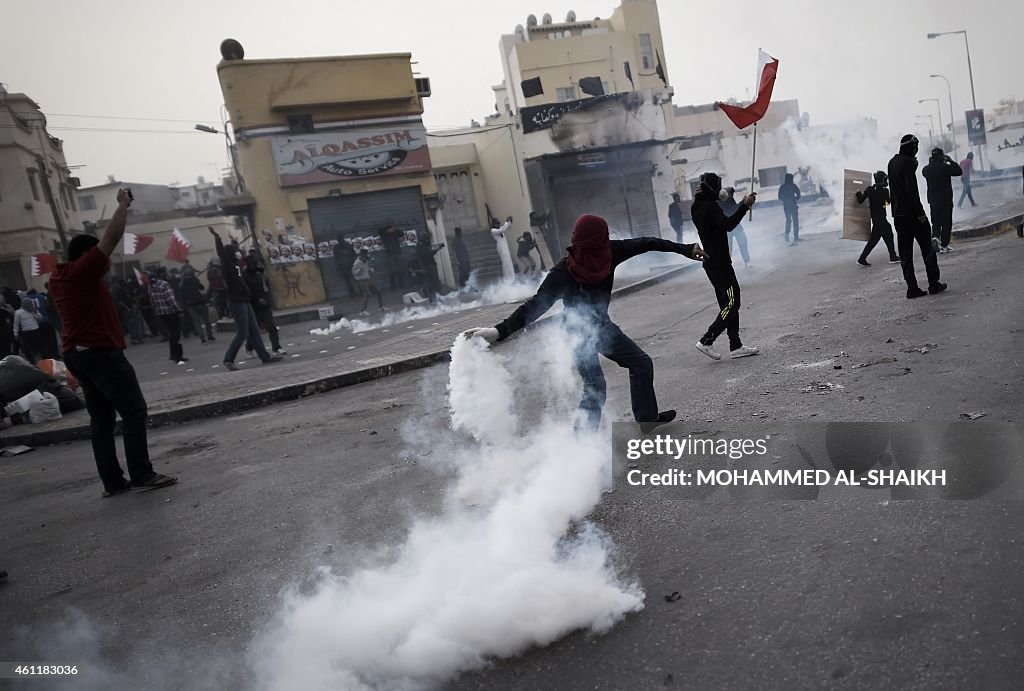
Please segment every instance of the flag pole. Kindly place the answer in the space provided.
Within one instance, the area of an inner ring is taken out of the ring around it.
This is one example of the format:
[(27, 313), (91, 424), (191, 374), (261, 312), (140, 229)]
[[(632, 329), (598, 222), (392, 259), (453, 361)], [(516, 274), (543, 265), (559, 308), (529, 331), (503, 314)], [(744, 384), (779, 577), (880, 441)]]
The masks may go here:
[[(751, 185), (750, 192), (754, 193), (754, 187), (756, 159), (757, 124), (756, 120), (754, 124), (753, 145), (752, 158), (751, 175), (750, 179)], [(752, 220), (752, 207), (749, 212), (748, 220)]]

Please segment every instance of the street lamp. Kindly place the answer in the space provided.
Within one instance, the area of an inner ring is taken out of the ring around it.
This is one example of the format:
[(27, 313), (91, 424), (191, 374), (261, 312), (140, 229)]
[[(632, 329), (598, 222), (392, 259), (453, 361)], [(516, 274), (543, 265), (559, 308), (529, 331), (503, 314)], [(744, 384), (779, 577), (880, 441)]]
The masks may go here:
[[(930, 147), (934, 149), (934, 140), (932, 127), (929, 123), (922, 120), (918, 120), (913, 124), (922, 126), (928, 128), (929, 133), (929, 137)], [(924, 116), (916, 116), (919, 117), (926, 117)]]
[[(972, 108), (977, 111), (977, 106), (973, 78), (973, 74), (970, 55), (968, 38), (966, 30), (956, 30), (958, 31), (940, 32), (927, 33), (927, 39), (933, 39), (945, 35), (962, 34), (964, 38), (969, 75), (972, 99)], [(983, 167), (982, 155), (983, 151), (979, 151), (979, 168)]]
[(937, 74), (931, 74), (929, 78), (942, 78), (946, 83), (949, 102), (950, 118), (950, 131), (953, 142), (954, 150), (954, 157), (959, 160), (955, 128), (955, 116), (953, 110), (953, 104), (951, 94), (951, 86), (948, 78), (943, 75)]
[[(940, 102), (938, 98), (925, 98), (923, 99), (919, 99), (918, 103), (921, 104), (926, 102), (935, 101), (938, 115), (938, 128), (935, 130), (941, 133), (942, 120), (941, 113)], [(940, 140), (941, 142), (941, 135)]]

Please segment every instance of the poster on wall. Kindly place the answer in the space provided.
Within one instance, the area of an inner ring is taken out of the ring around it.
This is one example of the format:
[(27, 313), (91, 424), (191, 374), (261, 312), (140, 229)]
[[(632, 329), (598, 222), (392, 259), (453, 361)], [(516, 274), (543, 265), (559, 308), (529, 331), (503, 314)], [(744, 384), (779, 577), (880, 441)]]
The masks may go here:
[(844, 196), (842, 238), (867, 242), (870, 237), (870, 209), (868, 203), (860, 204), (856, 197), (856, 193), (865, 189), (872, 184), (872, 175), (868, 172), (845, 169), (844, 174)]
[(282, 187), (307, 184), (429, 171), (431, 167), (425, 129), (420, 120), (410, 122), (383, 124), (377, 127), (340, 131), (275, 136), (272, 140), (272, 148), (279, 182)]

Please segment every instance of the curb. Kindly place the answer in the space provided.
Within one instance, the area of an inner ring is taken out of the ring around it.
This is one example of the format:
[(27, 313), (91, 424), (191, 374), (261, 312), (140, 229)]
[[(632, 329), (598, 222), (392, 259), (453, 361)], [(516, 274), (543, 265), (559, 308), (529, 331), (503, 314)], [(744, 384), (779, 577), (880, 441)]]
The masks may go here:
[(1011, 231), (1024, 224), (1024, 214), (1022, 214), (997, 221), (988, 225), (975, 228), (971, 228), (952, 231), (952, 237), (956, 239), (966, 239), (997, 235)]
[[(207, 403), (183, 407), (151, 414), (148, 419), (148, 429), (233, 414), (267, 405), (294, 400), (394, 375), (421, 369), (448, 359), (450, 350), (446, 348), (425, 353), (386, 364), (327, 376)], [(87, 421), (82, 424), (61, 429), (20, 432), (0, 435), (0, 446), (23, 445), (37, 447), (89, 439), (92, 435)], [(613, 297), (628, 295), (665, 281), (697, 265), (694, 261), (613, 290)], [(117, 425), (117, 433), (120, 433), (120, 419)]]

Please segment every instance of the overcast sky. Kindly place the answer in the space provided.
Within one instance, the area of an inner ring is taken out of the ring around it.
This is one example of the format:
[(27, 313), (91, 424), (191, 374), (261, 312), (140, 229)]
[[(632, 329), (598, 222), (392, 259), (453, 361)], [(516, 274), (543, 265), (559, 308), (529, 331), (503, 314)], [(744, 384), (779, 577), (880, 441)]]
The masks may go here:
[[(242, 43), (249, 58), (268, 58), (411, 51), (418, 72), (431, 78), (433, 94), (426, 102), (425, 122), (432, 128), (460, 126), (494, 111), (491, 87), (502, 79), (497, 40), (532, 14), (550, 12), (557, 22), (572, 8), (580, 19), (610, 15), (618, 0), (345, 0), (307, 0), (297, 3), (263, 0), (180, 0), (152, 10), (146, 2), (50, 0), (19, 4), (17, 20), (5, 0), (3, 39), (0, 43), (0, 79), (12, 92), (26, 92), (47, 112), (52, 133), (66, 141), (66, 155), (85, 185), (101, 183), (109, 173), (124, 181), (190, 184), (199, 174), (212, 179), (226, 163), (222, 137), (191, 131), (194, 121), (219, 126), (220, 91), (215, 71), (221, 39), (232, 36)], [(917, 113), (935, 113), (935, 103), (917, 104), (918, 98), (940, 97), (944, 121), (949, 118), (945, 83), (927, 75), (944, 73), (952, 82), (955, 111), (970, 108), (970, 89), (962, 36), (925, 39), (927, 31), (969, 30), (978, 107), (992, 108), (1001, 98), (1024, 97), (1020, 50), (1024, 27), (1024, 2), (1009, 0), (793, 0), (724, 2), (661, 0), (659, 5), (668, 71), (678, 105), (749, 96), (760, 46), (781, 60), (775, 97), (796, 98), (813, 123), (839, 122), (865, 116), (878, 119), (883, 137), (913, 129)], [(82, 115), (169, 119), (165, 121), (97, 119)], [(61, 131), (60, 127), (93, 128), (103, 131)], [(158, 130), (148, 133), (110, 131), (119, 129)]]

